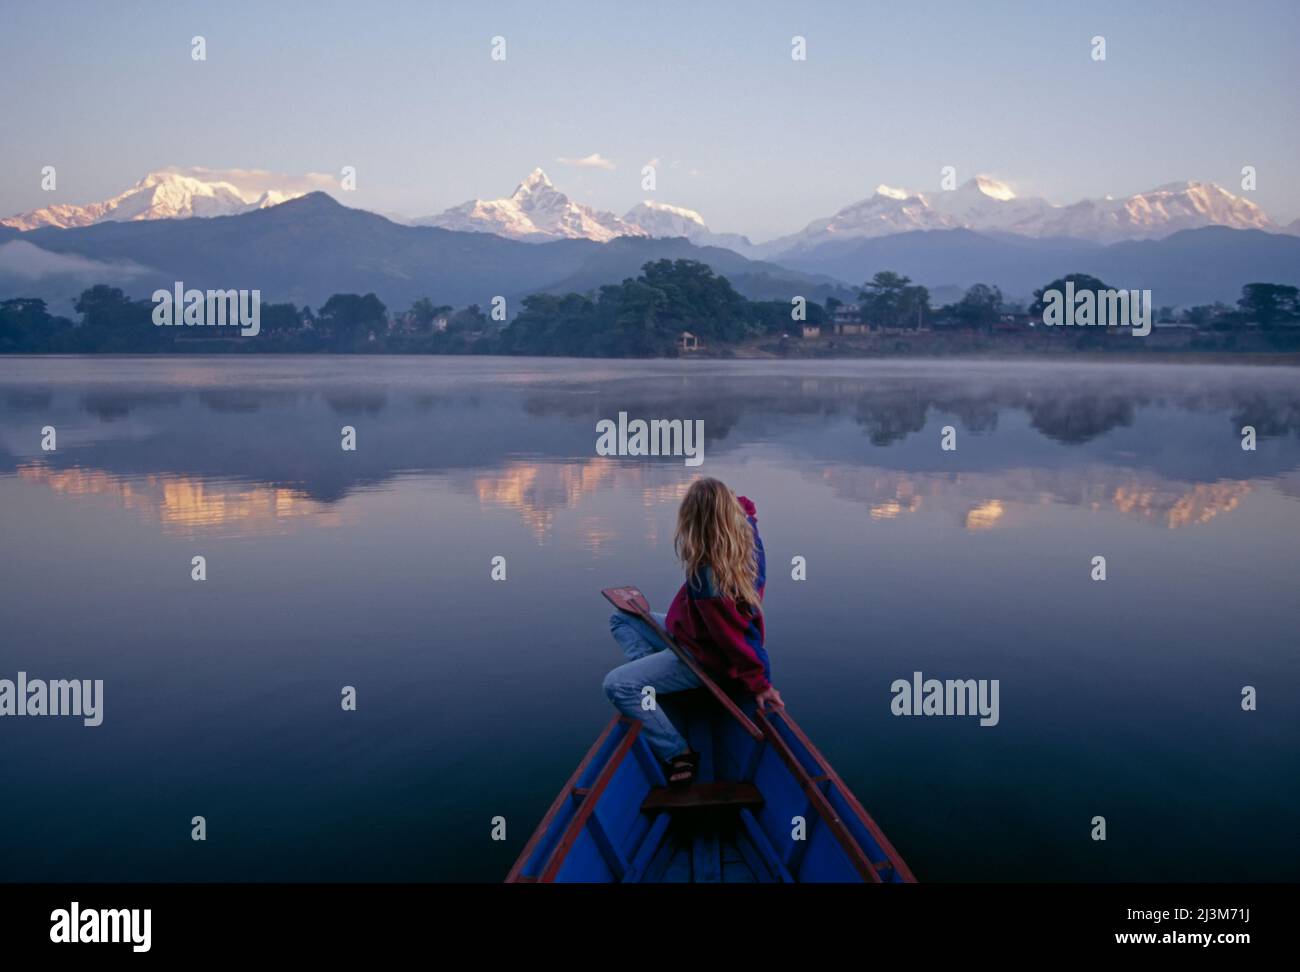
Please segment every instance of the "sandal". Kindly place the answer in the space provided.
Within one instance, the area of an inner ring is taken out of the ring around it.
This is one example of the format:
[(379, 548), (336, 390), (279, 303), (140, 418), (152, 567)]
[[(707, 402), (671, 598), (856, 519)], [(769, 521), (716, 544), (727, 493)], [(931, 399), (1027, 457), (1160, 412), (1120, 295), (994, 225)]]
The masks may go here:
[(685, 787), (691, 785), (695, 780), (699, 759), (699, 754), (688, 750), (667, 761), (666, 775), (669, 787)]

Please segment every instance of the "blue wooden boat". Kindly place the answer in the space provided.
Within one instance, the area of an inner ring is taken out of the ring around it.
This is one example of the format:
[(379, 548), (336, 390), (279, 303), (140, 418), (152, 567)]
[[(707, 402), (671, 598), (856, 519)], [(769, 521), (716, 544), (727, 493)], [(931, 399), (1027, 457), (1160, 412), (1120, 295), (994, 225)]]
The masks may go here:
[[(658, 702), (701, 757), (696, 783), (684, 788), (668, 788), (661, 765), (640, 734), (641, 722), (618, 715), (608, 724), (553, 803), (506, 878), (509, 883), (674, 882), (705, 883), (797, 882), (910, 883), (916, 879), (891, 843), (785, 709), (759, 709), (752, 700), (731, 698), (694, 665), (694, 659), (673, 643), (673, 649), (696, 668), (705, 688), (659, 698)], [(644, 599), (633, 587), (604, 592), (611, 601), (651, 621)]]

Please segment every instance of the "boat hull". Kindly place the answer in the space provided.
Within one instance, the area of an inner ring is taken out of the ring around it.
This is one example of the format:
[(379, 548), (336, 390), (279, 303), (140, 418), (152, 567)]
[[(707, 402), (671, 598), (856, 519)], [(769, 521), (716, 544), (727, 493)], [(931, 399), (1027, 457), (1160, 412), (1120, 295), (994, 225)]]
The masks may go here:
[(780, 710), (758, 712), (752, 702), (741, 706), (763, 733), (758, 741), (702, 690), (660, 697), (660, 702), (701, 758), (696, 786), (685, 792), (666, 788), (662, 767), (640, 735), (639, 721), (619, 716), (609, 723), (552, 805), (508, 876), (509, 883), (602, 883), (645, 882), (732, 883), (810, 883), (814, 882), (903, 883), (915, 881), (909, 869), (861, 805), (788, 714)]

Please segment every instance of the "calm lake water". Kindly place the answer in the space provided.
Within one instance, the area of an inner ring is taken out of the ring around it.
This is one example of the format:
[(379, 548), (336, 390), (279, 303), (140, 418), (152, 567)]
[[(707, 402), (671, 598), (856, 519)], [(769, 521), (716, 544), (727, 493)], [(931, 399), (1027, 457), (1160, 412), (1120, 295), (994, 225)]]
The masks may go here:
[[(924, 881), (1300, 879), (1300, 597), (1300, 378), (1295, 370), (1224, 367), (885, 362), (752, 363), (244, 357), (225, 359), (0, 359), (0, 677), (104, 679), (103, 726), (68, 718), (0, 718), (0, 878), (12, 880), (500, 880), (557, 791), (611, 714), (600, 680), (618, 660), (600, 587), (636, 583), (663, 609), (681, 580), (671, 554), (675, 507), (694, 474), (716, 475), (756, 501), (769, 559), (767, 620), (774, 679), (795, 715)], [(705, 463), (595, 456), (595, 422), (618, 415), (705, 420)], [(917, 671), (936, 678), (1000, 679), (1000, 722), (890, 715), (890, 684)], [(358, 711), (341, 711), (341, 686), (357, 687)], [(190, 840), (192, 816), (207, 817), (207, 843)], [(507, 557), (508, 581), (490, 579), (490, 559)], [(341, 426), (357, 428), (357, 451), (340, 449)], [(207, 557), (207, 581), (191, 581), (192, 556)], [(1258, 450), (1242, 451), (1241, 426), (1258, 429)], [(1094, 555), (1107, 557), (1107, 581), (1090, 580)], [(807, 581), (790, 579), (793, 556), (807, 557)], [(491, 841), (492, 817), (506, 817), (508, 840)], [(940, 450), (941, 428), (956, 428), (957, 451)], [(1258, 712), (1241, 710), (1245, 685), (1257, 688)], [(45, 425), (57, 428), (57, 452), (40, 449)], [(1095, 815), (1106, 817), (1107, 841), (1089, 839)]]

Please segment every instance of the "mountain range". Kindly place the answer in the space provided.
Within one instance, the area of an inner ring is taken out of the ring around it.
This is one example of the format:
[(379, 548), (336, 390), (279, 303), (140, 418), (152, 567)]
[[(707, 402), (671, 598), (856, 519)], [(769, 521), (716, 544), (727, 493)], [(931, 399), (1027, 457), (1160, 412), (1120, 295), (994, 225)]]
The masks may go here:
[[(1172, 183), (1122, 198), (1087, 199), (1061, 207), (1039, 197), (1020, 197), (1006, 184), (986, 176), (975, 177), (949, 191), (926, 193), (880, 185), (870, 197), (847, 205), (830, 216), (811, 221), (800, 231), (757, 245), (740, 234), (714, 232), (695, 210), (647, 199), (621, 216), (578, 203), (556, 187), (539, 167), (519, 183), (511, 195), (496, 199), (474, 199), (434, 215), (403, 222), (458, 231), (487, 233), (530, 243), (579, 238), (603, 243), (619, 237), (683, 237), (699, 245), (723, 246), (749, 257), (776, 258), (867, 239), (920, 230), (967, 229), (983, 233), (1008, 233), (1036, 239), (1065, 238), (1100, 243), (1165, 237), (1180, 230), (1213, 226), (1300, 234), (1300, 220), (1280, 227), (1257, 205), (1212, 183), (1193, 181)], [(68, 228), (105, 222), (231, 215), (276, 205), (302, 194), (291, 190), (250, 192), (218, 178), (206, 180), (191, 175), (162, 171), (151, 173), (127, 191), (106, 201), (82, 206), (61, 204), (0, 219), (0, 225), (26, 230), (49, 226)]]
[(402, 225), (375, 214), (343, 206), (324, 192), (314, 192), (276, 206), (220, 218), (106, 222), (71, 229), (48, 226), (23, 232), (0, 226), (0, 296), (42, 297), (66, 310), (65, 300), (93, 283), (110, 283), (139, 298), (180, 281), (195, 287), (261, 289), (263, 301), (287, 301), (315, 306), (337, 292), (376, 293), (391, 307), (403, 308), (424, 295), (460, 307), (474, 302), (486, 307), (496, 294), (507, 297), (512, 313), (519, 298), (535, 292), (586, 291), (636, 275), (647, 261), (662, 259), (696, 259), (707, 263), (746, 296), (789, 299), (796, 292), (814, 300), (851, 296), (846, 285), (825, 277), (748, 259), (726, 248), (697, 246), (682, 238), (617, 237), (604, 244), (581, 238), (534, 243), (484, 233)]
[(1011, 234), (1036, 239), (1066, 238), (1097, 243), (1162, 238), (1182, 230), (1213, 226), (1283, 232), (1258, 206), (1211, 183), (1197, 182), (1172, 183), (1120, 199), (1085, 200), (1066, 206), (1056, 206), (1039, 197), (1019, 197), (1004, 183), (979, 175), (951, 191), (927, 194), (880, 185), (871, 197), (841, 209), (832, 216), (811, 222), (800, 232), (765, 243), (757, 251), (768, 257), (782, 257), (826, 247), (917, 230), (964, 229), (987, 233)]
[(0, 296), (39, 296), (66, 312), (68, 299), (92, 283), (111, 283), (141, 298), (180, 279), (192, 286), (261, 288), (263, 299), (317, 305), (334, 292), (376, 292), (390, 307), (404, 307), (420, 296), (460, 306), (506, 295), (513, 312), (520, 297), (539, 292), (586, 291), (636, 275), (646, 261), (665, 258), (700, 259), (751, 298), (849, 298), (878, 270), (895, 270), (930, 288), (942, 303), (976, 282), (998, 285), (1009, 298), (1021, 298), (1066, 272), (1090, 272), (1116, 287), (1151, 288), (1157, 304), (1180, 305), (1235, 300), (1243, 283), (1260, 281), (1300, 284), (1300, 236), (1284, 233), (1254, 205), (1210, 184), (1186, 182), (1129, 198), (1061, 207), (1018, 197), (1004, 184), (982, 177), (934, 197), (881, 186), (873, 196), (786, 238), (756, 246), (743, 237), (714, 233), (693, 210), (645, 200), (620, 217), (572, 202), (537, 169), (506, 199), (470, 202), (411, 225), (342, 205), (321, 191), (280, 202), (275, 191), (252, 192), (173, 173), (155, 173), (108, 203), (36, 211), (0, 224)]
[(221, 179), (203, 179), (170, 171), (159, 171), (150, 173), (126, 191), (106, 201), (84, 205), (58, 204), (1, 219), (0, 224), (24, 231), (48, 226), (67, 228), (86, 226), (108, 221), (136, 221), (233, 215), (277, 205), (301, 194), (288, 191), (266, 190), (253, 194)]
[(828, 275), (836, 279), (865, 281), (883, 269), (900, 273), (931, 289), (936, 303), (949, 302), (974, 283), (996, 284), (1008, 298), (1024, 299), (1046, 283), (1069, 272), (1088, 273), (1119, 289), (1150, 289), (1156, 305), (1189, 306), (1220, 301), (1232, 304), (1246, 283), (1267, 282), (1300, 285), (1300, 236), (1210, 226), (1180, 231), (1161, 239), (1129, 240), (1106, 245), (1067, 239), (1031, 239), (1013, 234), (978, 233), (967, 229), (924, 230), (859, 240), (851, 244), (825, 246), (781, 257), (781, 264), (792, 269)]

